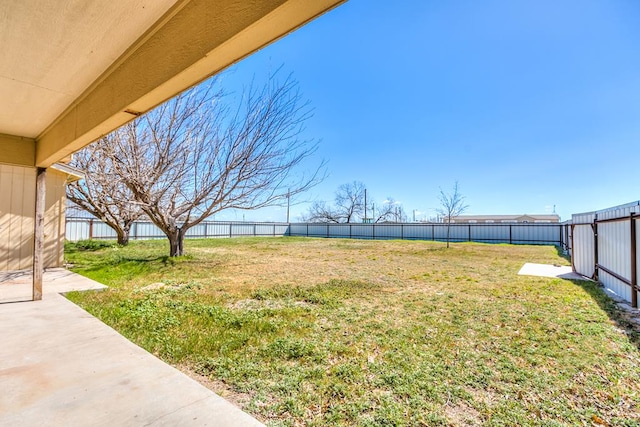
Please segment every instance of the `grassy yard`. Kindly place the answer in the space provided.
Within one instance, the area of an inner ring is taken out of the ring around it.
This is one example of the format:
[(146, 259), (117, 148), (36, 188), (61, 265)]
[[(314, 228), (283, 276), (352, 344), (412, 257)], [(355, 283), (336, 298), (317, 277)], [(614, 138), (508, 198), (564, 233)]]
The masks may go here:
[(442, 243), (415, 241), (376, 241), (291, 238), (187, 240), (188, 257), (168, 259), (165, 241), (134, 242), (127, 248), (68, 245), (66, 257), (75, 271), (112, 287), (104, 292), (69, 294), (71, 299), (139, 345), (191, 375), (269, 425), (351, 426), (440, 425), (640, 425), (640, 337), (616, 313), (613, 306), (594, 283), (516, 276), (524, 262), (569, 264), (551, 247), (468, 244), (454, 244), (448, 251)]

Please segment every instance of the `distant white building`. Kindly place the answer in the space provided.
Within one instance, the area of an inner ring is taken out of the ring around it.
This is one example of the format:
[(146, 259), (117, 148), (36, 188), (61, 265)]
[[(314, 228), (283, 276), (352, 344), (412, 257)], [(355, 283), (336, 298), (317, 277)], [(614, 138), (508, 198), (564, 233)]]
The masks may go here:
[(556, 214), (543, 214), (539, 215), (535, 214), (525, 214), (523, 215), (460, 215), (452, 218), (450, 223), (478, 223), (482, 224), (497, 223), (560, 223), (560, 216)]

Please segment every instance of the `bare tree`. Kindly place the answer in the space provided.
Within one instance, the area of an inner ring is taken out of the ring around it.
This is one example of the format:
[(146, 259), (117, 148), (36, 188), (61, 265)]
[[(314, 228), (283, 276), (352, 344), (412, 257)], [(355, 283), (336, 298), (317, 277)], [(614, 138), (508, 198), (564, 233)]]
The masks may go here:
[(335, 208), (339, 213), (345, 223), (355, 222), (363, 217), (365, 208), (364, 204), (364, 200), (366, 188), (362, 182), (354, 181), (352, 183), (342, 184), (338, 189), (335, 196)]
[(305, 191), (320, 181), (323, 164), (306, 173), (295, 173), (304, 161), (316, 151), (318, 143), (300, 138), (304, 122), (310, 115), (308, 103), (302, 102), (296, 82), (289, 77), (280, 84), (275, 75), (271, 75), (263, 88), (257, 90), (252, 83), (235, 105), (220, 89), (215, 79), (185, 92), (114, 132), (110, 137), (109, 150), (97, 150), (90, 148), (89, 155), (107, 157), (114, 167), (115, 175), (131, 192), (132, 196), (149, 219), (165, 233), (170, 243), (170, 256), (184, 255), (184, 238), (188, 230), (214, 214), (225, 209), (255, 209), (272, 205), (286, 204), (287, 198)]
[(440, 189), (439, 199), (441, 206), (437, 211), (439, 215), (441, 215), (443, 219), (447, 224), (447, 248), (449, 248), (450, 240), (450, 227), (452, 218), (462, 214), (469, 206), (465, 203), (465, 198), (459, 191), (458, 181), (456, 181), (450, 193), (447, 193)]
[(342, 222), (342, 218), (340, 215), (333, 207), (322, 201), (312, 203), (307, 213), (302, 215), (302, 221), (307, 222), (337, 223)]
[(374, 213), (374, 223), (383, 222), (405, 222), (407, 218), (401, 203), (397, 201), (392, 197), (388, 197), (382, 204), (382, 208), (376, 213)]
[(67, 187), (67, 199), (76, 206), (88, 212), (108, 225), (116, 232), (118, 245), (128, 245), (130, 230), (133, 222), (140, 218), (143, 213), (139, 205), (133, 201), (132, 191), (117, 177), (111, 158), (108, 154), (112, 150), (113, 135), (108, 135), (93, 144), (90, 149), (83, 150), (75, 154), (70, 165), (82, 170), (85, 174), (85, 179), (71, 183)]
[(364, 203), (365, 191), (365, 186), (362, 182), (354, 181), (351, 183), (346, 183), (339, 186), (335, 194), (333, 207), (325, 202), (315, 202), (309, 209), (308, 213), (302, 217), (304, 221), (313, 222), (342, 223), (352, 223), (362, 219), (364, 215), (365, 208)]

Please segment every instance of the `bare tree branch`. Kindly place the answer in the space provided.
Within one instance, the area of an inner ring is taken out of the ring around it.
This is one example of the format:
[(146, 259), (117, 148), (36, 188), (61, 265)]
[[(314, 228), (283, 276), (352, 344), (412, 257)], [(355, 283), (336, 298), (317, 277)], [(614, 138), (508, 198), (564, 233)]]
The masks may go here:
[(104, 222), (116, 232), (118, 243), (122, 245), (128, 244), (130, 228), (134, 221), (140, 218), (143, 213), (138, 204), (132, 202), (132, 193), (128, 188), (116, 175), (112, 161), (106, 153), (110, 152), (113, 137), (109, 135), (96, 142), (88, 149), (82, 150), (74, 155), (71, 165), (85, 171), (85, 179), (71, 183), (67, 187), (67, 198), (74, 204)]
[(376, 214), (374, 221), (375, 223), (384, 222), (406, 222), (407, 217), (403, 207), (401, 203), (397, 201), (392, 197), (387, 197), (387, 199), (383, 202), (382, 207)]
[(296, 82), (290, 76), (280, 82), (273, 73), (262, 89), (251, 85), (236, 104), (220, 89), (216, 78), (185, 92), (116, 131), (110, 137), (109, 149), (91, 153), (91, 155), (105, 155), (113, 165), (117, 179), (127, 187), (142, 210), (167, 236), (170, 242), (170, 256), (178, 256), (184, 253), (183, 242), (186, 231), (214, 214), (225, 209), (253, 209), (286, 203), (287, 198), (306, 191), (323, 179), (323, 164), (306, 173), (300, 173), (301, 166), (317, 149), (317, 142), (301, 139), (304, 122), (311, 116), (308, 103), (302, 101)]
[(340, 185), (335, 193), (334, 206), (330, 206), (323, 202), (316, 202), (310, 208), (307, 214), (303, 216), (304, 221), (315, 222), (344, 223), (351, 223), (361, 221), (364, 215), (364, 208), (365, 185), (357, 181)]

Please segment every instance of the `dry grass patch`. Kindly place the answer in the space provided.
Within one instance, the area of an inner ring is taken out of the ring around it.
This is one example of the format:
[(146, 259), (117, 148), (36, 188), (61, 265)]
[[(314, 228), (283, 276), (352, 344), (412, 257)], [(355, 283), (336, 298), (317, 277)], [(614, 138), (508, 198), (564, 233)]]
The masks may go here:
[(197, 377), (270, 425), (590, 425), (598, 420), (613, 425), (637, 425), (640, 418), (640, 339), (593, 283), (516, 275), (525, 262), (568, 264), (552, 247), (464, 244), (455, 244), (448, 250), (440, 243), (416, 241), (372, 241), (333, 239), (256, 238), (187, 241), (187, 258), (167, 259), (163, 242), (137, 242), (126, 248), (108, 247), (92, 252), (68, 250), (77, 271), (111, 286), (107, 292), (70, 295), (72, 299), (143, 347)]

